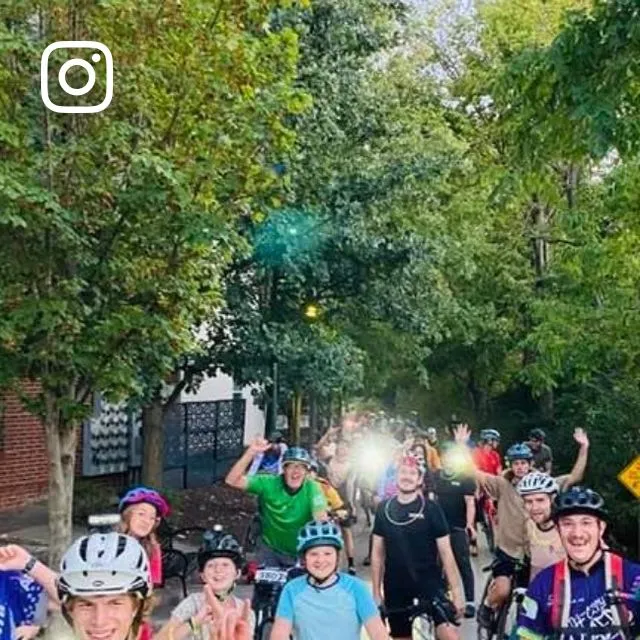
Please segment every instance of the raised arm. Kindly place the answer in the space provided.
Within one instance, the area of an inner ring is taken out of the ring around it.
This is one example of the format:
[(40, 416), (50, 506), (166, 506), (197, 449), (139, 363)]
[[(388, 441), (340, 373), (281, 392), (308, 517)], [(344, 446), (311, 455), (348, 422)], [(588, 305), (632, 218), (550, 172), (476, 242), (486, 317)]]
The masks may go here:
[(579, 450), (577, 458), (564, 486), (564, 488), (568, 488), (573, 485), (577, 484), (582, 481), (585, 472), (588, 459), (589, 440), (585, 431), (581, 428), (576, 428), (573, 435), (574, 439), (579, 445)]
[[(27, 566), (31, 565), (31, 568), (26, 572), (31, 578), (45, 589), (51, 603), (59, 604), (57, 589), (57, 574), (41, 562), (37, 560), (25, 549), (18, 545), (8, 545), (0, 548), (0, 570), (7, 571), (24, 571)], [(31, 562), (34, 558), (35, 563)]]
[(247, 471), (256, 455), (263, 453), (270, 447), (270, 443), (263, 438), (257, 438), (248, 446), (244, 453), (236, 463), (232, 466), (225, 479), (226, 484), (238, 489), (246, 490), (248, 483), (248, 478)]

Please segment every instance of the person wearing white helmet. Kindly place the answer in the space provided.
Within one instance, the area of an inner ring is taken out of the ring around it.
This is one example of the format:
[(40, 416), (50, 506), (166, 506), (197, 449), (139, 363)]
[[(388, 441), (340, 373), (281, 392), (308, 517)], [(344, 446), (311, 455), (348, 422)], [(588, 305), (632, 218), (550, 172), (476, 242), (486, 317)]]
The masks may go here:
[(49, 592), (53, 591), (60, 606), (62, 615), (54, 615), (43, 637), (50, 640), (134, 640), (137, 636), (144, 617), (151, 611), (151, 586), (148, 556), (139, 542), (127, 534), (113, 533), (97, 533), (77, 539), (63, 555), (59, 576), (32, 557), (24, 548), (14, 545), (0, 548), (0, 567), (23, 571), (42, 584)]
[(559, 490), (558, 481), (547, 474), (537, 471), (533, 471), (523, 477), (516, 487), (518, 493), (522, 496), (526, 513), (528, 517), (525, 523), (526, 540), (525, 549), (531, 563), (530, 581), (545, 568), (565, 559), (566, 555), (557, 529), (552, 517), (552, 509), (553, 501)]

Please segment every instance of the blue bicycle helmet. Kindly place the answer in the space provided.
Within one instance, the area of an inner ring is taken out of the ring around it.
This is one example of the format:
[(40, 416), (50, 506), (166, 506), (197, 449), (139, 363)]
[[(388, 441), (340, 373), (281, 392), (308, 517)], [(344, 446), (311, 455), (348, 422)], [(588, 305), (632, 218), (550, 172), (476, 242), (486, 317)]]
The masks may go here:
[(309, 549), (320, 546), (330, 546), (335, 547), (339, 552), (343, 547), (343, 538), (339, 527), (332, 522), (325, 522), (311, 521), (301, 528), (298, 534), (297, 543), (297, 550), (298, 554), (303, 555)]
[(289, 447), (283, 457), (282, 462), (283, 466), (289, 463), (296, 462), (303, 463), (309, 468), (311, 468), (312, 460), (310, 455), (306, 449), (299, 447)]
[(515, 460), (529, 460), (529, 461), (533, 459), (533, 454), (529, 446), (523, 443), (521, 443), (512, 445), (507, 451), (505, 457), (512, 461)]

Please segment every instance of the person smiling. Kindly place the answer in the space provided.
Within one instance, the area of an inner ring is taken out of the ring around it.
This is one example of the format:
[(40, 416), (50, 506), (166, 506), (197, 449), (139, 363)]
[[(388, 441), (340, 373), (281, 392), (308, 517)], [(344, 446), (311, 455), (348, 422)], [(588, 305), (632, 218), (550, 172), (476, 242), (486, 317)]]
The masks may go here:
[(283, 472), (280, 476), (261, 474), (247, 476), (247, 469), (254, 457), (267, 449), (271, 443), (258, 437), (247, 449), (244, 454), (233, 466), (226, 477), (226, 484), (259, 497), (259, 510), (262, 521), (262, 531), (256, 554), (259, 564), (271, 566), (290, 567), (296, 565), (296, 538), (298, 530), (311, 519), (322, 520), (327, 519), (327, 503), (319, 484), (309, 477), (312, 461), (308, 451), (299, 447), (290, 447), (283, 456)]
[(560, 636), (565, 639), (596, 638), (600, 640), (612, 640), (620, 638), (636, 638), (640, 633), (640, 565), (613, 553), (604, 546), (603, 537), (607, 524), (607, 515), (602, 497), (590, 488), (576, 486), (558, 495), (555, 501), (554, 518), (567, 558), (541, 571), (529, 586), (518, 620), (517, 636), (529, 640)]
[(278, 606), (270, 640), (288, 640), (292, 637), (296, 640), (324, 640), (329, 637), (333, 640), (360, 640), (363, 625), (371, 640), (388, 640), (389, 637), (374, 601), (365, 583), (356, 577), (338, 572), (340, 552), (344, 545), (340, 529), (335, 523), (311, 521), (299, 531), (297, 548), (306, 569), (306, 574), (290, 581), (284, 588)]
[(221, 614), (227, 611), (234, 611), (246, 622), (247, 632), (252, 637), (255, 624), (255, 616), (251, 610), (248, 601), (243, 601), (233, 595), (236, 583), (239, 577), (243, 562), (242, 550), (235, 536), (223, 532), (220, 527), (204, 533), (202, 544), (198, 553), (198, 566), (204, 587), (202, 592), (189, 595), (173, 611), (170, 619), (157, 636), (157, 640), (180, 640), (196, 638), (200, 640), (212, 640), (215, 636), (214, 629), (220, 615), (216, 616), (216, 601), (220, 603)]

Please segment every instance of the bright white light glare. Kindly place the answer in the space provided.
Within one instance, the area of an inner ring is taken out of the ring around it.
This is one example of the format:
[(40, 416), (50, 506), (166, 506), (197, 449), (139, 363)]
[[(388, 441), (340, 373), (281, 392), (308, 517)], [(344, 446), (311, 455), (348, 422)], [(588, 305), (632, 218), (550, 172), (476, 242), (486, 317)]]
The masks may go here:
[(456, 472), (458, 473), (466, 471), (470, 469), (471, 462), (470, 457), (468, 452), (460, 448), (456, 448), (450, 450), (445, 453), (442, 459), (443, 467), (448, 471)]
[(390, 457), (389, 452), (378, 443), (371, 442), (364, 445), (355, 461), (355, 465), (360, 473), (367, 476), (377, 477), (383, 473), (390, 461)]

